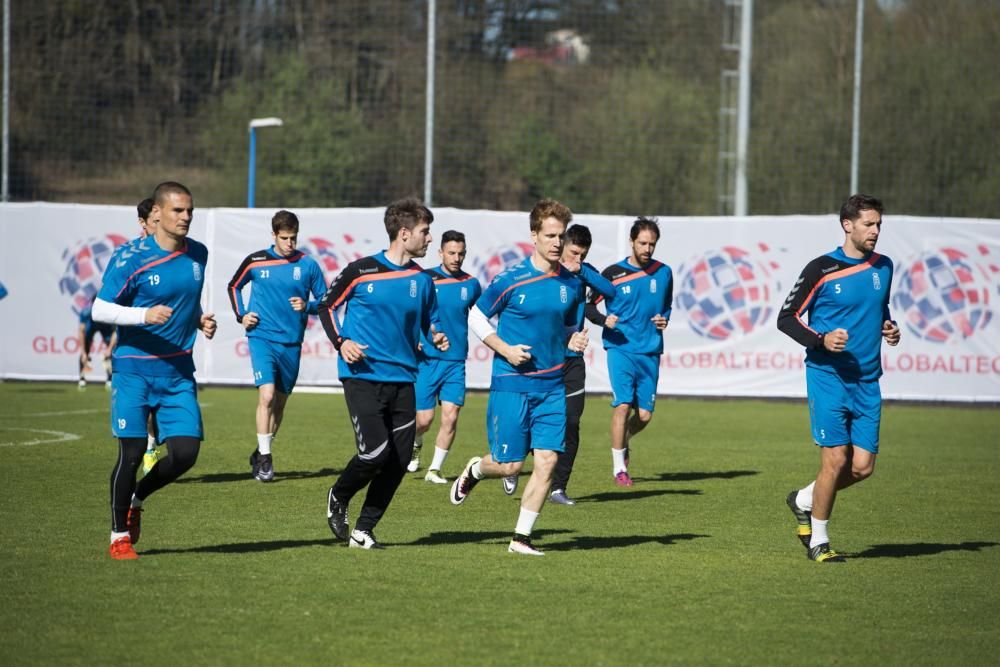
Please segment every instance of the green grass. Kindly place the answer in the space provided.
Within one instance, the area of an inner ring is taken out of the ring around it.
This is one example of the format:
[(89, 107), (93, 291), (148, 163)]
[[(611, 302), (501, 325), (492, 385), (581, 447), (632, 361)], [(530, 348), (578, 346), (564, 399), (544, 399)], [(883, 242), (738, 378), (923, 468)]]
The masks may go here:
[[(78, 434), (76, 442), (0, 446), (0, 652), (4, 664), (100, 664), (133, 659), (146, 664), (694, 664), (994, 664), (1000, 648), (1000, 453), (1000, 412), (995, 409), (888, 404), (883, 413), (882, 452), (874, 478), (842, 494), (830, 528), (835, 548), (852, 556), (847, 564), (814, 564), (805, 558), (783, 497), (813, 476), (819, 458), (809, 442), (806, 408), (795, 402), (660, 400), (652, 426), (633, 442), (633, 489), (617, 489), (610, 478), (607, 399), (589, 399), (582, 428), (584, 441), (571, 485), (577, 507), (546, 506), (536, 528), (544, 559), (506, 554), (519, 504), (494, 481), (481, 484), (461, 508), (448, 503), (447, 490), (408, 474), (377, 533), (387, 550), (367, 553), (334, 544), (325, 520), (325, 492), (354, 450), (342, 395), (295, 395), (275, 449), (276, 484), (251, 481), (245, 461), (254, 444), (252, 389), (208, 388), (201, 393), (207, 435), (200, 459), (188, 476), (147, 500), (139, 562), (113, 562), (107, 557), (109, 476), (116, 455), (103, 388), (54, 384), (0, 383), (0, 444), (41, 438), (30, 428)], [(444, 473), (451, 478), (470, 456), (484, 452), (484, 395), (472, 395), (460, 421), (459, 438)]]

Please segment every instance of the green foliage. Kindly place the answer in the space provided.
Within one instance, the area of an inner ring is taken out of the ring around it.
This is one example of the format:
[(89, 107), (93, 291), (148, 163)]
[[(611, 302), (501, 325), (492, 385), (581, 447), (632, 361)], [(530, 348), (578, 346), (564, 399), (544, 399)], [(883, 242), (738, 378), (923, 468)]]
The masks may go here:
[[(874, 477), (840, 495), (830, 527), (835, 547), (851, 556), (845, 565), (818, 565), (806, 560), (783, 497), (815, 475), (818, 456), (809, 439), (805, 402), (660, 400), (652, 426), (633, 440), (632, 467), (636, 487), (614, 487), (606, 436), (610, 414), (605, 397), (590, 397), (581, 427), (583, 441), (570, 486), (576, 507), (545, 506), (535, 533), (545, 558), (518, 557), (505, 552), (519, 509), (494, 480), (483, 481), (461, 508), (448, 503), (447, 489), (408, 474), (376, 532), (386, 551), (360, 552), (334, 543), (324, 517), (326, 491), (355, 449), (343, 396), (294, 394), (274, 449), (276, 481), (265, 485), (250, 479), (246, 458), (254, 446), (254, 388), (208, 388), (200, 392), (207, 435), (197, 465), (180, 480), (147, 499), (136, 563), (108, 559), (108, 476), (117, 452), (108, 427), (108, 394), (98, 386), (79, 393), (73, 384), (0, 383), (0, 506), (2, 513), (0, 648), (6, 664), (105, 664), (120, 660), (124, 651), (148, 665), (207, 664), (511, 664), (954, 664), (991, 664), (1000, 649), (996, 594), (1000, 564), (1000, 463), (995, 450), (1000, 410), (887, 404), (883, 410), (882, 450)], [(462, 413), (457, 441), (443, 471), (451, 479), (470, 456), (485, 452), (485, 396), (472, 393)], [(17, 443), (55, 437), (53, 431), (80, 435), (77, 441), (27, 445)], [(360, 496), (350, 507), (351, 521), (356, 519)]]
[(371, 133), (365, 128), (359, 110), (344, 107), (340, 93), (341, 83), (329, 77), (321, 77), (310, 71), (303, 59), (296, 55), (285, 55), (269, 64), (268, 75), (252, 80), (241, 80), (201, 114), (199, 142), (201, 150), (212, 158), (217, 168), (225, 173), (229, 189), (215, 195), (229, 205), (239, 206), (246, 197), (248, 148), (247, 125), (250, 118), (276, 116), (284, 119), (283, 127), (257, 129), (257, 206), (332, 206), (349, 204), (350, 183), (365, 169), (371, 153)]

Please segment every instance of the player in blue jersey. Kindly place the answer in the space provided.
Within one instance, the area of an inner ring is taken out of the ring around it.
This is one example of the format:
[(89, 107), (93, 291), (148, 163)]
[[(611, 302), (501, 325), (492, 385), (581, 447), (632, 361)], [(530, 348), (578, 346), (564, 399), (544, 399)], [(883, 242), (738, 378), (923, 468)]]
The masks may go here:
[(433, 459), (424, 479), (431, 483), (446, 484), (447, 480), (440, 473), (456, 435), (457, 422), (465, 395), (466, 359), (468, 352), (468, 314), (483, 290), (475, 277), (461, 270), (467, 253), (465, 236), (460, 232), (449, 230), (443, 234), (440, 248), (441, 266), (426, 270), (434, 282), (442, 329), (448, 333), (451, 345), (446, 352), (438, 351), (428, 339), (422, 342), (415, 388), (417, 416), (414, 449), (408, 470), (414, 473), (419, 467), (419, 456), (423, 437), (434, 421), (436, 400), (441, 403), (441, 422), (436, 438)]
[(798, 535), (812, 561), (841, 563), (845, 558), (831, 548), (827, 529), (837, 492), (872, 475), (878, 450), (881, 409), (881, 340), (895, 347), (902, 334), (889, 313), (890, 286), (893, 274), (892, 260), (874, 252), (882, 224), (883, 204), (877, 198), (857, 193), (846, 200), (840, 209), (840, 222), (845, 238), (842, 246), (809, 262), (800, 274), (778, 316), (777, 327), (806, 348), (806, 383), (813, 441), (820, 447), (821, 464), (815, 481), (785, 498), (797, 521)]
[[(119, 560), (138, 558), (133, 546), (139, 539), (142, 505), (148, 496), (178, 478), (195, 463), (203, 435), (192, 353), (198, 329), (211, 339), (217, 326), (211, 313), (202, 313), (200, 302), (208, 253), (204, 245), (187, 238), (193, 215), (193, 202), (189, 189), (176, 182), (163, 182), (155, 188), (151, 216), (158, 222), (155, 235), (119, 252), (108, 265), (93, 311), (94, 320), (119, 326), (119, 342), (115, 349), (111, 412), (112, 432), (119, 441), (118, 459), (111, 475), (112, 526), (110, 556)], [(148, 414), (155, 409), (161, 435), (168, 452), (138, 484), (135, 479), (145, 450)]]
[[(297, 380), (305, 328), (309, 314), (317, 314), (318, 301), (327, 293), (323, 273), (315, 260), (296, 249), (300, 221), (294, 213), (282, 209), (274, 215), (271, 224), (274, 244), (269, 248), (252, 253), (243, 260), (229, 283), (227, 292), (236, 317), (246, 330), (254, 382), (258, 389), (256, 416), (257, 447), (250, 457), (251, 474), (257, 481), (268, 482), (274, 479), (272, 442), (280, 427), (285, 406)], [(252, 282), (249, 304), (244, 304), (241, 290)]]
[[(550, 501), (558, 504), (572, 506), (575, 502), (566, 492), (580, 442), (580, 422), (585, 405), (586, 364), (581, 353), (567, 349), (565, 365), (563, 371), (563, 380), (566, 396), (567, 419), (564, 451), (559, 453), (552, 479)], [(562, 256), (563, 265), (573, 271), (579, 271), (578, 276), (594, 295), (600, 295), (607, 299), (614, 299), (615, 289), (611, 282), (585, 261), (592, 243), (592, 236), (589, 229), (576, 223), (568, 228)], [(581, 299), (576, 316), (576, 330), (580, 331), (584, 329), (585, 300)]]
[(628, 470), (630, 455), (629, 445), (632, 437), (649, 425), (654, 409), (659, 373), (659, 363), (663, 348), (663, 332), (669, 323), (672, 307), (673, 280), (671, 267), (651, 258), (661, 235), (656, 219), (638, 217), (630, 229), (631, 255), (604, 270), (603, 275), (615, 286), (615, 298), (606, 304), (606, 314), (602, 314), (596, 307), (604, 298), (598, 294), (587, 308), (588, 318), (603, 328), (602, 338), (607, 357), (608, 373), (613, 393), (611, 431), (613, 474), (617, 486), (632, 486), (633, 482)]
[(80, 312), (78, 332), (78, 337), (80, 349), (78, 386), (82, 389), (88, 384), (85, 375), (91, 368), (90, 363), (91, 349), (96, 335), (100, 334), (104, 345), (103, 356), (103, 363), (107, 377), (106, 386), (110, 388), (113, 370), (111, 360), (116, 340), (115, 326), (93, 321), (92, 316), (92, 303)]
[[(344, 388), (345, 401), (354, 426), (357, 451), (328, 493), (327, 517), (330, 528), (338, 540), (348, 540), (350, 548), (382, 548), (373, 533), (405, 474), (414, 442), (416, 414), (414, 387), (418, 366), (417, 351), (423, 335), (430, 339), (430, 344), (443, 352), (449, 348), (449, 340), (439, 326), (433, 280), (412, 259), (424, 256), (432, 238), (429, 229), (434, 217), (430, 210), (415, 198), (406, 198), (388, 205), (383, 219), (390, 243), (388, 250), (351, 262), (334, 280), (318, 308), (325, 331), (339, 353), (338, 374)], [(349, 502), (367, 485), (368, 489), (353, 532), (349, 527), (347, 514)]]
[[(531, 532), (547, 497), (558, 453), (563, 451), (566, 426), (566, 395), (562, 379), (567, 347), (582, 354), (588, 344), (587, 331), (577, 331), (579, 307), (584, 300), (582, 283), (576, 275), (560, 264), (566, 228), (573, 217), (569, 207), (548, 198), (537, 203), (530, 214), (530, 234), (535, 247), (532, 256), (496, 276), (470, 312), (469, 325), (494, 353), (491, 387), (487, 410), (487, 437), (491, 451), (483, 457), (472, 457), (451, 487), (450, 500), (457, 505), (464, 502), (475, 485), (483, 478), (499, 478), (518, 474), (530, 449), (534, 451), (534, 466), (522, 497), (519, 516), (508, 552), (539, 556), (545, 555), (531, 544)], [(498, 318), (495, 331), (489, 320)]]

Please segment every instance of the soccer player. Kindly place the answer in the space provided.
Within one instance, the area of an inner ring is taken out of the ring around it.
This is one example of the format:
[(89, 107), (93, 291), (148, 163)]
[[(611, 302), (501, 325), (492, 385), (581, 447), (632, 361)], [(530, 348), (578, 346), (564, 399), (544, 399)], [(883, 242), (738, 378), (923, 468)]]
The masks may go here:
[[(565, 386), (567, 418), (564, 451), (559, 453), (553, 476), (549, 500), (558, 504), (572, 506), (576, 502), (566, 492), (579, 446), (580, 438), (579, 427), (585, 404), (586, 364), (581, 353), (566, 348), (566, 363), (563, 369), (563, 382)], [(592, 243), (592, 236), (589, 229), (576, 223), (568, 228), (562, 256), (562, 264), (572, 271), (579, 271), (578, 275), (581, 281), (595, 293), (609, 300), (615, 297), (615, 287), (593, 267), (585, 261)], [(583, 294), (576, 316), (576, 331), (583, 331), (586, 294)]]
[[(327, 334), (339, 353), (338, 372), (355, 432), (357, 451), (328, 493), (327, 521), (336, 539), (348, 541), (351, 548), (373, 549), (382, 548), (372, 532), (386, 511), (406, 471), (414, 442), (416, 413), (414, 387), (418, 367), (417, 350), (423, 333), (438, 350), (447, 351), (450, 341), (439, 328), (433, 280), (412, 259), (424, 256), (432, 239), (430, 229), (434, 214), (416, 198), (405, 198), (388, 205), (383, 219), (390, 243), (388, 249), (350, 263), (334, 280), (320, 304), (319, 315)], [(366, 485), (368, 489), (354, 531), (350, 531), (347, 514), (350, 501)]]
[[(576, 352), (583, 352), (588, 342), (586, 331), (576, 331), (578, 308), (583, 301), (581, 281), (560, 263), (566, 227), (573, 218), (570, 209), (557, 201), (546, 199), (537, 202), (530, 214), (530, 234), (535, 247), (532, 256), (496, 276), (470, 313), (470, 328), (495, 352), (487, 411), (487, 436), (491, 451), (483, 457), (472, 457), (451, 487), (450, 502), (462, 505), (480, 479), (505, 477), (518, 474), (530, 448), (534, 453), (534, 466), (523, 494), (514, 536), (508, 546), (508, 552), (537, 556), (545, 555), (531, 544), (531, 533), (548, 493), (558, 453), (563, 450), (566, 425), (566, 395), (562, 379), (567, 347)], [(489, 321), (491, 317), (499, 318), (495, 331)]]
[[(108, 264), (93, 312), (94, 321), (114, 323), (119, 327), (119, 343), (115, 349), (111, 408), (112, 430), (119, 443), (118, 459), (110, 477), (112, 522), (110, 556), (118, 561), (138, 558), (133, 546), (140, 538), (142, 505), (150, 495), (175, 480), (195, 463), (203, 436), (192, 353), (198, 329), (209, 339), (215, 334), (216, 323), (212, 314), (202, 312), (200, 302), (208, 253), (204, 245), (187, 238), (193, 215), (193, 201), (189, 189), (176, 182), (163, 182), (156, 187), (151, 215), (159, 222), (154, 235)], [(137, 484), (135, 478), (146, 447), (147, 419), (151, 410), (156, 410), (162, 438), (168, 453)]]
[(105, 347), (103, 354), (103, 364), (107, 375), (106, 386), (111, 388), (112, 374), (113, 370), (111, 360), (112, 354), (116, 341), (115, 327), (104, 323), (96, 322), (92, 319), (93, 302), (82, 310), (79, 317), (78, 337), (80, 349), (78, 386), (82, 389), (86, 387), (87, 383), (85, 373), (91, 370), (90, 361), (91, 348), (96, 334), (100, 334)]
[[(872, 476), (878, 451), (881, 408), (881, 343), (883, 339), (891, 346), (898, 345), (901, 334), (888, 309), (893, 271), (892, 260), (874, 252), (882, 223), (883, 203), (875, 197), (855, 193), (844, 202), (840, 211), (840, 223), (845, 236), (842, 246), (807, 263), (778, 314), (777, 328), (806, 348), (806, 383), (813, 441), (820, 447), (820, 468), (815, 480), (804, 488), (790, 493), (785, 500), (797, 519), (798, 534), (811, 560), (819, 562), (843, 562), (845, 558), (831, 548), (827, 527), (838, 491)], [(808, 315), (808, 325), (801, 317)]]
[[(318, 301), (327, 293), (322, 271), (315, 260), (296, 249), (300, 221), (294, 213), (280, 209), (271, 220), (273, 243), (272, 247), (249, 254), (237, 269), (228, 285), (228, 295), (237, 320), (246, 330), (254, 382), (258, 389), (256, 416), (257, 447), (250, 457), (251, 475), (263, 483), (274, 479), (272, 442), (280, 427), (285, 406), (297, 380), (305, 328), (309, 314), (317, 314)], [(249, 305), (244, 305), (241, 289), (252, 282)]]
[(603, 275), (615, 286), (615, 297), (606, 304), (606, 316), (595, 307), (604, 299), (598, 293), (587, 308), (588, 319), (603, 327), (602, 338), (607, 357), (608, 372), (613, 394), (611, 432), (613, 475), (618, 486), (633, 486), (633, 481), (628, 471), (630, 439), (649, 425), (654, 409), (659, 373), (659, 362), (663, 349), (663, 332), (668, 325), (672, 307), (673, 278), (671, 267), (651, 258), (661, 235), (657, 220), (639, 216), (630, 229), (631, 255), (604, 270)]
[(434, 283), (442, 329), (448, 333), (451, 344), (446, 352), (439, 351), (426, 339), (422, 341), (416, 384), (416, 440), (408, 471), (415, 472), (419, 467), (419, 453), (424, 435), (433, 423), (435, 412), (435, 400), (441, 400), (441, 422), (436, 438), (433, 459), (424, 479), (434, 484), (446, 484), (447, 480), (440, 473), (456, 435), (457, 422), (465, 395), (466, 361), (468, 350), (468, 314), (483, 290), (475, 277), (461, 270), (467, 253), (465, 236), (460, 232), (449, 230), (443, 234), (440, 248), (441, 266), (426, 271)]

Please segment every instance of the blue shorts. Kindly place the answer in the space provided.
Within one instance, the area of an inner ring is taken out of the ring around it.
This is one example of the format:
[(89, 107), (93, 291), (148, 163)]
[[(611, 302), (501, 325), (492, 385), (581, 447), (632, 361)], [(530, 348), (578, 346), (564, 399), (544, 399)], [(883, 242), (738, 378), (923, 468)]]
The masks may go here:
[(290, 394), (295, 386), (299, 370), (301, 355), (301, 345), (275, 342), (255, 337), (247, 337), (250, 355), (254, 382), (257, 387), (268, 384), (274, 384), (277, 391), (286, 394)]
[(176, 436), (203, 438), (202, 418), (197, 398), (197, 386), (193, 377), (173, 376), (149, 376), (133, 373), (117, 372), (112, 375), (111, 419), (113, 435), (118, 438), (147, 438), (147, 417), (155, 409), (160, 442)]
[(881, 394), (878, 380), (864, 381), (845, 380), (835, 373), (827, 372), (807, 366), (806, 370), (807, 390), (813, 439), (818, 446), (833, 446), (854, 445), (874, 454), (878, 453), (881, 406)]
[(659, 373), (660, 355), (638, 354), (627, 353), (614, 348), (606, 349), (609, 378), (613, 394), (612, 407), (624, 404), (630, 404), (650, 412), (654, 410)]
[(499, 463), (523, 461), (530, 449), (563, 452), (566, 423), (566, 402), (564, 386), (547, 392), (523, 392), (490, 391), (487, 409), (487, 435), (493, 459)]
[(450, 360), (422, 358), (419, 363), (415, 389), (417, 410), (434, 410), (438, 398), (443, 402), (449, 402), (459, 406), (464, 406), (466, 369), (465, 360)]

